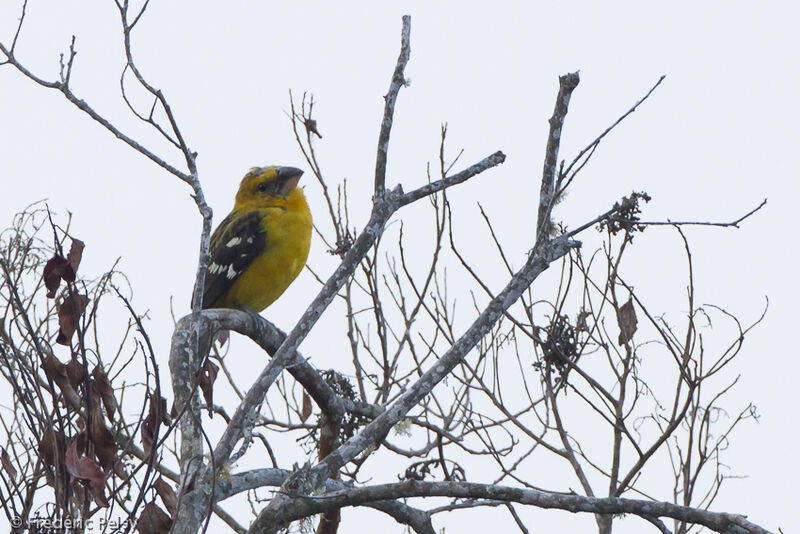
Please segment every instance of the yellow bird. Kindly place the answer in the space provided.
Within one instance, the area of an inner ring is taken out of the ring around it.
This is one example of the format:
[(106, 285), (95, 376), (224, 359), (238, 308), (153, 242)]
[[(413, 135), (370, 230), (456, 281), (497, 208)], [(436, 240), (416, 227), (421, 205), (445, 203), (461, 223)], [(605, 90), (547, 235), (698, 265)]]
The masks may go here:
[(303, 192), (297, 185), (304, 171), (291, 167), (270, 166), (251, 168), (241, 181), (233, 209), (212, 234), (210, 242), (210, 264), (204, 285), (203, 308), (245, 308), (259, 313), (275, 301), (299, 274), (306, 262), (310, 245), (312, 218)]

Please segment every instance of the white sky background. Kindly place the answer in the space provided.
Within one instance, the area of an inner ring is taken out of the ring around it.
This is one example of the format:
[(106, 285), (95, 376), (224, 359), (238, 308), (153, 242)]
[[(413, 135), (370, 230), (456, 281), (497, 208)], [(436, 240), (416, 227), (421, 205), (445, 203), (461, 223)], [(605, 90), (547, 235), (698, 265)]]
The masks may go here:
[[(546, 135), (560, 74), (580, 69), (582, 82), (574, 93), (563, 137), (561, 157), (569, 159), (637, 100), (664, 74), (668, 77), (652, 98), (605, 140), (554, 216), (573, 227), (599, 214), (634, 189), (652, 194), (645, 219), (732, 220), (768, 198), (768, 206), (738, 229), (687, 228), (694, 255), (698, 301), (719, 304), (748, 323), (758, 317), (766, 294), (771, 301), (766, 321), (749, 336), (737, 368), (743, 375), (734, 395), (733, 408), (752, 400), (763, 418), (740, 428), (726, 459), (746, 479), (728, 482), (713, 509), (744, 513), (766, 528), (793, 531), (798, 431), (797, 348), (793, 333), (798, 299), (796, 236), (792, 223), (799, 191), (796, 177), (798, 12), (787, 3), (671, 3), (669, 8), (649, 3), (538, 5), (418, 2), (405, 4), (305, 3), (303, 8), (244, 2), (154, 2), (134, 32), (133, 45), (138, 68), (168, 97), (188, 144), (197, 152), (201, 181), (217, 222), (229, 211), (241, 175), (253, 165), (282, 164), (305, 167), (286, 117), (289, 90), (314, 92), (319, 130), (318, 155), (330, 183), (346, 177), (350, 187), (352, 223), (360, 228), (367, 219), (382, 103), (398, 53), (401, 14), (412, 14), (412, 55), (406, 73), (412, 84), (400, 92), (389, 156), (387, 187), (401, 182), (407, 190), (424, 183), (426, 162), (436, 163), (440, 123), (449, 122), (449, 154), (465, 149), (457, 171), (500, 149), (509, 156), (505, 164), (459, 187), (451, 198), (463, 245), (478, 261), (488, 244), (475, 201), (481, 201), (518, 268), (531, 242)], [(150, 310), (149, 330), (161, 359), (164, 380), (171, 331), (170, 298), (174, 298), (176, 316), (186, 314), (195, 270), (200, 217), (185, 185), (119, 141), (52, 90), (42, 89), (8, 66), (0, 67), (0, 227), (8, 226), (15, 212), (44, 197), (55, 211), (74, 213), (72, 232), (86, 242), (83, 275), (99, 274), (117, 259), (133, 285), (137, 310)], [(78, 36), (72, 90), (122, 129), (178, 166), (182, 161), (128, 113), (119, 97), (118, 80), (124, 63), (118, 15), (110, 1), (32, 2), (17, 49), (18, 58), (42, 78), (57, 79), (59, 53), (67, 51), (71, 34)], [(679, 316), (685, 310), (685, 266), (674, 230), (652, 228), (635, 239), (636, 253), (629, 266), (653, 308)], [(318, 288), (306, 271), (288, 292), (263, 314), (283, 329), (290, 329)], [(301, 348), (318, 368), (352, 369), (328, 347), (339, 332), (316, 329)], [(0, 41), (10, 42), (22, 2), (1, 0)], [(310, 262), (324, 276), (334, 267), (319, 240), (313, 241)], [(545, 532), (572, 515), (540, 511), (531, 529)], [(325, 216), (318, 186), (306, 178), (306, 192), (318, 222)], [(498, 289), (506, 282), (497, 264), (489, 262), (484, 270)], [(243, 361), (243, 377), (251, 376), (262, 363), (254, 352)], [(458, 513), (439, 518), (435, 525), (457, 527)], [(342, 533), (364, 529), (346, 518)], [(594, 244), (595, 232), (586, 232), (587, 247)], [(642, 522), (624, 521), (635, 532)], [(240, 339), (233, 349), (249, 350)]]

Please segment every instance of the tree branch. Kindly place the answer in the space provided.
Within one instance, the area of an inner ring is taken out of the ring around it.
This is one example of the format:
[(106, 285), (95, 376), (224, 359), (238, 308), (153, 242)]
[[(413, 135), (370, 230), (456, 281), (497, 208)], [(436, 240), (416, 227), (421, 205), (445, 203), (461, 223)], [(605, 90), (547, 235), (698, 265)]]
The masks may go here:
[[(227, 479), (218, 479), (215, 494), (220, 501), (249, 490), (271, 486), (276, 487), (280, 486), (293, 472), (280, 469), (263, 468), (235, 474)], [(410, 526), (417, 534), (436, 534), (431, 524), (430, 514), (388, 497), (388, 499), (367, 503), (366, 506), (379, 510), (394, 518), (399, 523)], [(332, 492), (349, 490), (352, 486), (341, 481), (329, 479), (325, 484), (326, 490)]]
[(652, 522), (651, 518), (669, 518), (704, 526), (716, 532), (730, 534), (770, 534), (767, 530), (749, 521), (742, 515), (712, 512), (666, 502), (619, 498), (596, 498), (570, 494), (551, 493), (530, 489), (455, 481), (438, 482), (406, 481), (359, 488), (346, 489), (319, 496), (292, 495), (304, 504), (297, 509), (303, 511), (301, 516), (283, 518), (290, 521), (338, 507), (360, 505), (389, 498), (434, 497), (446, 497), (464, 499), (489, 499), (493, 501), (515, 502), (546, 509), (559, 509), (575, 513), (580, 512), (606, 515), (633, 514)]
[(559, 89), (553, 114), (549, 121), (550, 126), (546, 149), (542, 180), (541, 182), (536, 234), (538, 243), (549, 234), (550, 216), (555, 198), (558, 157), (560, 142), (564, 121), (567, 114), (571, 94), (580, 82), (579, 72), (573, 72), (559, 77)]
[(375, 171), (374, 194), (376, 198), (382, 198), (385, 192), (385, 183), (389, 142), (396, 100), (400, 90), (405, 84), (404, 70), (409, 60), (410, 54), (410, 15), (404, 15), (402, 21), (401, 44), (401, 50), (397, 61), (388, 92), (384, 97), (385, 105), (378, 143)]
[[(528, 260), (496, 298), (491, 301), (470, 327), (428, 371), (381, 414), (354, 436), (313, 468), (302, 470), (291, 477), (283, 486), (286, 491), (297, 491), (300, 487), (305, 491), (311, 491), (369, 447), (379, 442), (387, 433), (394, 426), (442, 380), (457, 366), (503, 314), (551, 263), (564, 255), (580, 243), (557, 237), (541, 247), (539, 252), (529, 254)], [(272, 532), (285, 525), (285, 510), (297, 505), (298, 500), (279, 495), (261, 512), (251, 527), (250, 532)]]
[(766, 197), (758, 206), (742, 216), (732, 221), (728, 222), (696, 221), (673, 221), (669, 220), (663, 221), (648, 221), (632, 220), (620, 217), (612, 216), (608, 220), (619, 222), (647, 226), (666, 225), (678, 227), (679, 226), (707, 226), (740, 228), (739, 224), (763, 208), (767, 203)]
[[(666, 76), (662, 75), (646, 94), (639, 100), (627, 111), (590, 143), (590, 144), (580, 151), (566, 169), (559, 173), (559, 180), (563, 180), (564, 178), (568, 178), (566, 183), (562, 186), (558, 187), (556, 193), (556, 198), (567, 188), (572, 179), (589, 159), (603, 138), (609, 134), (612, 130), (631, 114), (636, 111), (639, 106), (648, 99), (664, 80)], [(589, 155), (574, 172), (571, 177), (569, 176), (573, 168), (588, 151)]]

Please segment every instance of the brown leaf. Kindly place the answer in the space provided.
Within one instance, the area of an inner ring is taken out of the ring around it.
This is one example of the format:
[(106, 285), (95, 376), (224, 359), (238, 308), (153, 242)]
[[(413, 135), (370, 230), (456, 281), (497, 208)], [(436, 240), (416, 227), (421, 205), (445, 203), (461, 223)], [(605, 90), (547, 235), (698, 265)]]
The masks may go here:
[(62, 279), (68, 282), (73, 282), (75, 279), (75, 272), (72, 268), (67, 259), (59, 255), (54, 255), (46, 264), (43, 270), (43, 279), (45, 286), (48, 290), (47, 295), (48, 298), (54, 298)]
[(40, 442), (38, 450), (40, 456), (48, 466), (64, 465), (64, 457), (66, 449), (65, 440), (63, 433), (50, 430), (45, 432)]
[(72, 477), (83, 480), (87, 480), (96, 503), (102, 507), (108, 507), (109, 503), (105, 495), (105, 486), (106, 476), (97, 464), (90, 458), (83, 456), (79, 456), (77, 451), (78, 443), (77, 436), (72, 442), (67, 450), (65, 464), (67, 471)]
[(67, 375), (73, 388), (75, 388), (83, 382), (87, 375), (86, 369), (84, 368), (83, 364), (78, 361), (76, 354), (73, 353), (70, 362), (65, 366)]
[(153, 502), (145, 504), (136, 525), (137, 531), (141, 534), (167, 534), (170, 530), (172, 526), (172, 519)]
[(216, 336), (216, 340), (218, 343), (220, 347), (224, 346), (225, 344), (228, 340), (230, 336), (230, 331), (226, 330), (219, 330)]
[(156, 490), (167, 510), (171, 515), (175, 514), (177, 503), (177, 495), (170, 485), (160, 477), (154, 482), (154, 487)]
[(93, 370), (91, 374), (94, 379), (94, 385), (102, 400), (109, 422), (113, 422), (113, 419), (117, 406), (113, 388), (103, 369), (98, 365)]
[(73, 238), (70, 250), (66, 259), (73, 272), (73, 278), (78, 269), (81, 261), (82, 255), (85, 245), (83, 241)]
[(159, 396), (156, 400), (155, 395), (150, 394), (150, 403), (148, 416), (141, 425), (141, 437), (144, 450), (149, 455), (154, 443), (161, 423), (170, 424), (166, 414), (166, 399)]
[(56, 498), (66, 498), (69, 486), (69, 476), (66, 472), (65, 467), (66, 441), (63, 433), (48, 429), (44, 433), (39, 444), (38, 450), (40, 460), (51, 469), (45, 469), (46, 483), (56, 490)]
[(207, 358), (204, 364), (200, 371), (199, 380), (199, 387), (200, 387), (209, 410), (213, 409), (213, 385), (216, 379), (219, 367), (208, 359)]
[(309, 418), (312, 413), (312, 406), (311, 399), (307, 392), (303, 390), (301, 421), (304, 422)]
[(153, 444), (155, 440), (155, 435), (154, 428), (149, 424), (149, 420), (145, 420), (145, 421), (141, 426), (140, 434), (144, 452), (148, 455), (150, 454)]
[(94, 404), (92, 409), (91, 426), (91, 436), (93, 441), (95, 453), (103, 469), (109, 471), (113, 468), (117, 457), (117, 444), (112, 434), (106, 426), (99, 404)]
[(5, 448), (0, 448), (2, 450), (2, 454), (0, 456), (2, 463), (3, 468), (9, 476), (12, 481), (16, 481), (17, 475), (17, 471), (12, 462)]
[(322, 138), (321, 134), (317, 131), (317, 121), (313, 119), (304, 119), (304, 125), (307, 131), (307, 132), (315, 134), (318, 138)]
[(61, 363), (52, 353), (48, 353), (45, 357), (42, 366), (48, 379), (55, 383), (61, 391), (64, 396), (70, 398), (72, 402), (80, 402), (80, 398), (73, 387), (67, 371), (67, 366)]
[(618, 323), (620, 331), (618, 342), (621, 345), (628, 343), (632, 338), (637, 329), (637, 319), (632, 298), (628, 298), (630, 299), (618, 310), (617, 315)]
[(79, 320), (83, 313), (89, 300), (87, 296), (76, 294), (67, 296), (58, 308), (59, 323), (60, 329), (57, 337), (56, 342), (63, 345), (69, 345), (72, 337), (79, 324)]

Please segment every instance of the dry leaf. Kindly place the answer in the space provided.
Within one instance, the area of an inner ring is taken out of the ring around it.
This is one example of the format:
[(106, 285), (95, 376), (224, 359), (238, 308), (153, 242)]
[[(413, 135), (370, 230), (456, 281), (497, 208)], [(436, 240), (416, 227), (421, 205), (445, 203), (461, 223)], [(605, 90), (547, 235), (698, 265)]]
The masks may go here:
[(105, 486), (106, 476), (98, 465), (90, 458), (83, 456), (79, 456), (77, 450), (79, 438), (75, 437), (67, 450), (65, 464), (68, 473), (75, 478), (88, 481), (93, 496), (96, 503), (102, 507), (108, 507), (109, 503), (105, 495)]
[(66, 259), (73, 272), (73, 278), (78, 269), (81, 261), (82, 255), (85, 245), (83, 241), (73, 238), (70, 251)]
[(315, 134), (320, 140), (322, 137), (317, 128), (317, 121), (313, 119), (304, 119), (304, 125), (307, 131), (307, 132)]
[(200, 387), (207, 406), (210, 411), (213, 407), (213, 385), (216, 379), (219, 367), (208, 359), (207, 358), (200, 372), (199, 379), (199, 387)]
[(160, 497), (168, 512), (172, 515), (174, 515), (177, 505), (177, 495), (168, 483), (163, 480), (160, 476), (155, 482), (153, 486)]
[(68, 261), (68, 260), (58, 255), (54, 255), (45, 265), (42, 276), (45, 286), (48, 290), (47, 295), (48, 298), (54, 298), (62, 279), (68, 282), (73, 282), (75, 279), (75, 273)]
[(104, 419), (98, 404), (94, 404), (92, 409), (91, 426), (91, 434), (95, 453), (103, 469), (109, 471), (113, 468), (117, 458), (117, 444), (112, 434), (105, 425)]
[(101, 366), (96, 366), (93, 370), (91, 374), (94, 379), (94, 385), (102, 400), (109, 422), (113, 422), (113, 419), (117, 406), (113, 388), (104, 371)]
[(59, 325), (60, 329), (55, 343), (69, 346), (71, 338), (78, 326), (80, 318), (84, 311), (89, 300), (87, 296), (76, 294), (67, 296), (58, 308)]
[(630, 298), (623, 306), (619, 308), (617, 315), (618, 323), (620, 331), (618, 342), (621, 345), (628, 343), (632, 338), (637, 329), (637, 319), (632, 298)]
[(59, 255), (54, 255), (45, 265), (42, 276), (47, 291), (47, 298), (54, 298), (62, 280), (69, 283), (75, 282), (76, 277), (76, 273), (82, 257), (82, 252), (85, 246), (82, 241), (73, 238), (71, 248), (67, 258)]
[(66, 447), (63, 433), (50, 430), (44, 434), (38, 448), (40, 456), (46, 464), (54, 468), (57, 464), (63, 466)]
[(80, 398), (73, 387), (67, 371), (67, 366), (63, 365), (51, 352), (45, 356), (42, 366), (47, 378), (56, 384), (64, 396), (69, 398), (71, 402), (76, 402), (80, 403)]
[(9, 476), (12, 481), (16, 481), (17, 475), (17, 471), (12, 462), (5, 448), (0, 448), (2, 451), (0, 458), (1, 459), (3, 468)]
[(220, 347), (224, 346), (225, 344), (229, 339), (230, 335), (230, 331), (226, 330), (221, 330), (217, 333), (216, 338), (216, 340), (218, 343)]
[(141, 534), (166, 534), (170, 531), (172, 524), (172, 519), (160, 508), (152, 502), (145, 505), (136, 524), (137, 531)]
[(303, 391), (301, 419), (302, 423), (306, 421), (312, 413), (312, 406), (311, 399), (307, 392)]
[(66, 366), (66, 372), (72, 386), (74, 388), (82, 383), (87, 375), (86, 370), (83, 365), (83, 364), (78, 361), (76, 354), (73, 353), (70, 362)]
[(141, 426), (141, 436), (143, 447), (146, 453), (150, 454), (152, 446), (156, 439), (160, 423), (169, 424), (169, 420), (166, 414), (166, 399), (150, 394), (150, 401), (149, 412), (147, 417)]

